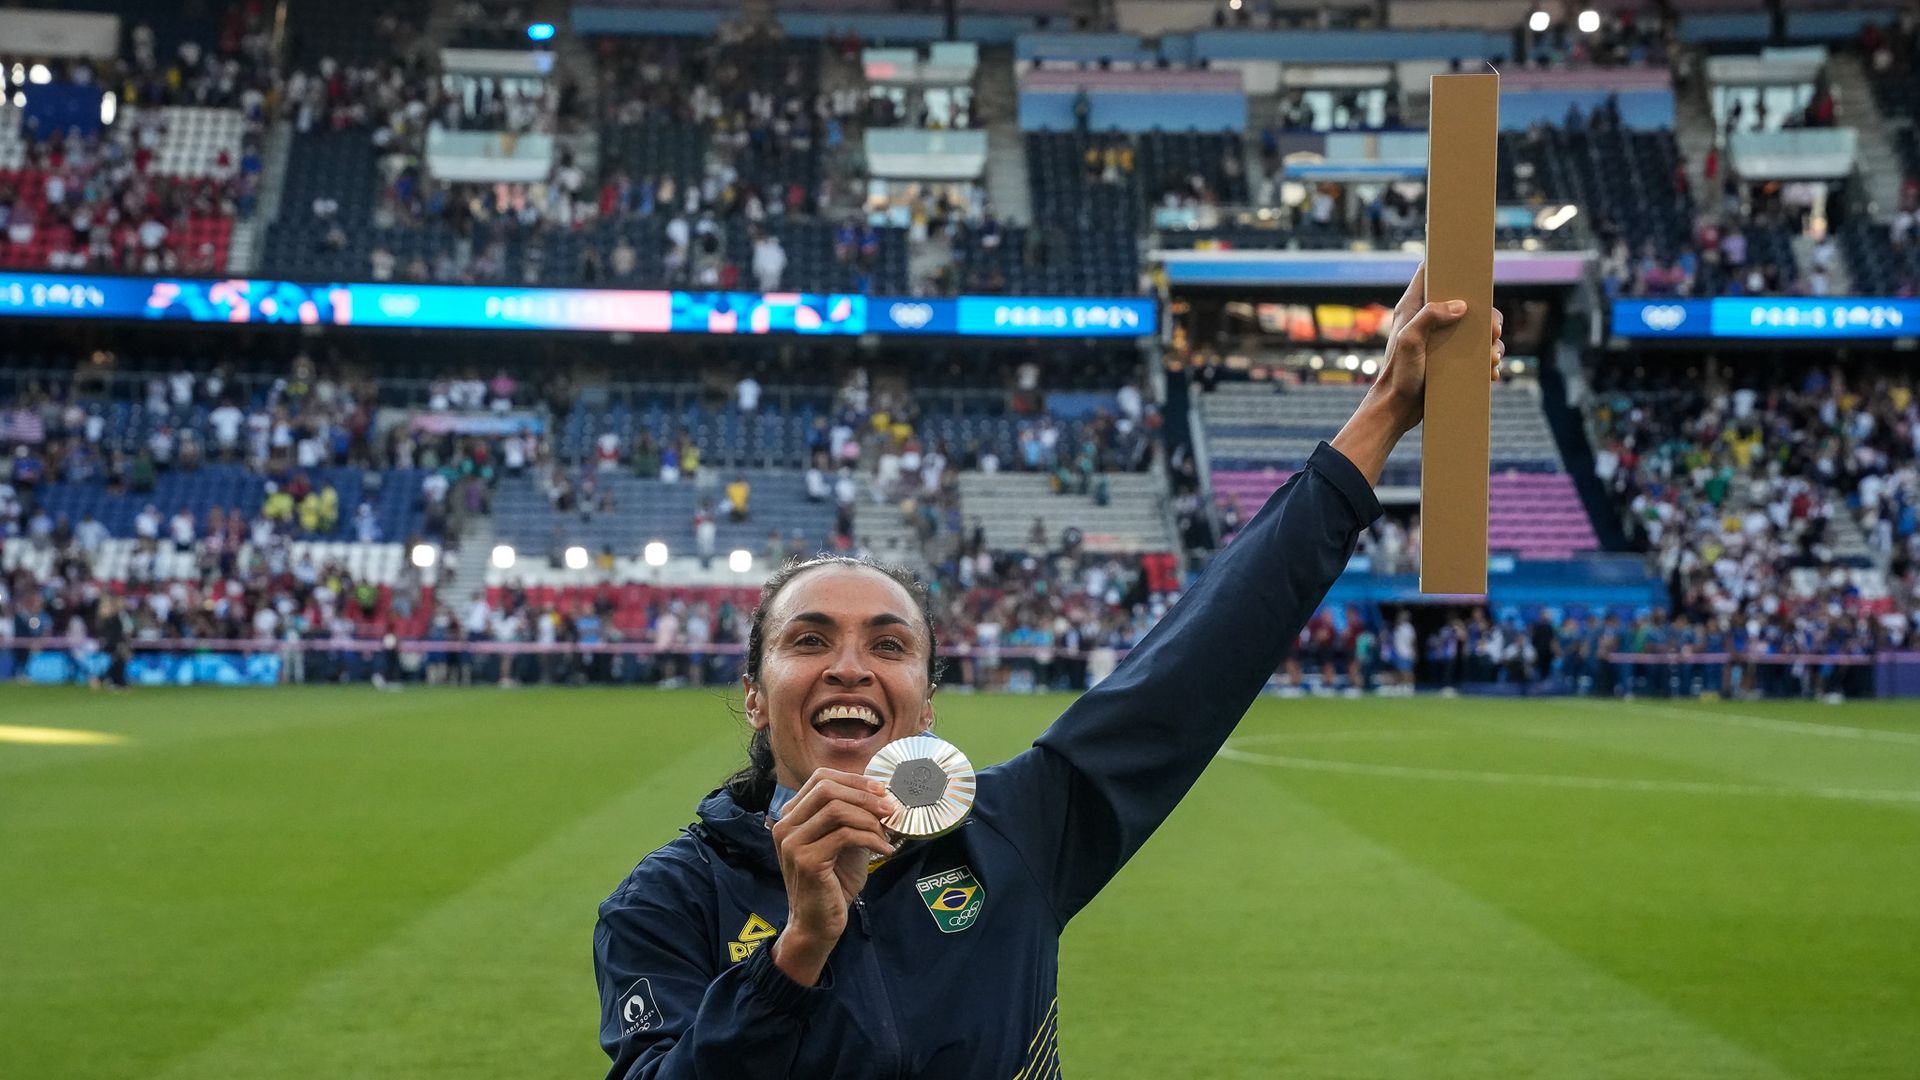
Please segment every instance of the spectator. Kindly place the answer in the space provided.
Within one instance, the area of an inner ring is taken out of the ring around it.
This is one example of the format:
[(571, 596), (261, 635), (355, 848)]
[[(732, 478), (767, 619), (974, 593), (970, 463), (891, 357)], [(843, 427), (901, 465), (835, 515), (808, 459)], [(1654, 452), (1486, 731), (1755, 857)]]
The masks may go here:
[(749, 517), (750, 484), (743, 475), (736, 474), (726, 487), (726, 495), (730, 520), (737, 522), (745, 522)]
[(759, 289), (764, 292), (774, 292), (780, 290), (782, 277), (787, 265), (787, 257), (784, 248), (777, 237), (768, 234), (760, 237), (754, 243), (752, 255), (752, 267)]
[(715, 553), (717, 526), (710, 508), (707, 504), (703, 503), (696, 508), (693, 520), (697, 554), (703, 570), (709, 568)]
[(382, 530), (373, 508), (369, 503), (362, 501), (355, 511), (354, 534), (357, 542), (370, 544), (380, 542), (382, 538)]
[(169, 521), (169, 533), (176, 551), (184, 552), (192, 550), (196, 537), (196, 524), (194, 515), (183, 505)]

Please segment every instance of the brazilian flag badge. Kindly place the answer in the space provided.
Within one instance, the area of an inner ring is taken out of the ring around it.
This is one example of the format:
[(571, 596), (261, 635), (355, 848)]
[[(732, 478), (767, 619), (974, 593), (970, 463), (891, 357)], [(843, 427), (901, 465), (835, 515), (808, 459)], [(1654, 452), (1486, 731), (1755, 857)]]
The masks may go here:
[(966, 865), (918, 879), (916, 883), (919, 894), (942, 932), (951, 934), (965, 930), (977, 921), (985, 900), (985, 891)]

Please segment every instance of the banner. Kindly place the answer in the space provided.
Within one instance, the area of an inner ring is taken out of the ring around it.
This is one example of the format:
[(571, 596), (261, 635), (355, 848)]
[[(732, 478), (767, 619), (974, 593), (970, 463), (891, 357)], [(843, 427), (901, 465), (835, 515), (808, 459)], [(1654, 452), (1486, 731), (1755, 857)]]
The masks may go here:
[(535, 132), (520, 134), (510, 132), (450, 130), (436, 123), (429, 128), (426, 153), (429, 172), (437, 179), (460, 182), (489, 183), (536, 183), (548, 179), (555, 157), (555, 141), (552, 135)]
[(447, 47), (441, 49), (442, 71), (448, 74), (486, 76), (544, 78), (550, 74), (554, 65), (555, 52), (537, 48), (528, 40), (524, 47), (507, 49), (501, 48), (463, 48)]
[(531, 413), (443, 413), (428, 412), (414, 414), (408, 423), (412, 430), (435, 434), (487, 437), (515, 435), (520, 433), (545, 434), (545, 421), (541, 416)]
[(1732, 166), (1742, 178), (1754, 180), (1838, 180), (1850, 175), (1855, 167), (1859, 132), (1847, 127), (1734, 132), (1729, 141), (1729, 152)]
[[(128, 659), (127, 679), (130, 686), (164, 686), (219, 685), (226, 686), (274, 686), (280, 682), (281, 657), (273, 653), (199, 653), (180, 656), (141, 651)], [(63, 651), (44, 651), (33, 654), (25, 667), (27, 681), (41, 685), (59, 685), (106, 677), (111, 658), (97, 651), (83, 650), (70, 654)]]
[(0, 42), (5, 42), (5, 51), (11, 57), (85, 57), (111, 59), (119, 53), (120, 21), (117, 15), (75, 12), (8, 9), (0, 10)]
[(868, 173), (877, 178), (956, 180), (976, 179), (983, 174), (987, 156), (987, 132), (966, 130), (932, 131), (901, 128), (868, 128), (864, 139)]
[(103, 89), (96, 85), (65, 82), (51, 82), (42, 84), (29, 84), (24, 90), (16, 91), (16, 99), (24, 95), (24, 104), (20, 111), (19, 121), (23, 130), (36, 130), (42, 138), (58, 133), (77, 133), (84, 136), (96, 135), (104, 126), (106, 113), (103, 107)]
[[(1227, 251), (1165, 250), (1155, 250), (1151, 257), (1164, 265), (1171, 286), (1259, 287), (1264, 286), (1376, 286), (1403, 290), (1422, 258), (1416, 254), (1400, 252), (1253, 250)], [(1498, 285), (1575, 285), (1585, 280), (1586, 268), (1593, 252), (1538, 252), (1502, 250), (1495, 253), (1495, 280)]]
[(219, 323), (647, 333), (860, 336), (868, 333), (1013, 337), (1141, 337), (1158, 332), (1156, 301), (1138, 297), (1020, 297), (896, 298), (848, 294), (715, 292), (362, 283), (317, 283), (261, 279), (161, 279), (74, 274), (0, 273), (0, 317), (123, 319)]
[(1704, 339), (1708, 338), (1834, 340), (1920, 338), (1920, 298), (1746, 298), (1724, 297), (1707, 300), (1681, 299), (1615, 300), (1612, 309), (1612, 334), (1617, 337), (1631, 339)]

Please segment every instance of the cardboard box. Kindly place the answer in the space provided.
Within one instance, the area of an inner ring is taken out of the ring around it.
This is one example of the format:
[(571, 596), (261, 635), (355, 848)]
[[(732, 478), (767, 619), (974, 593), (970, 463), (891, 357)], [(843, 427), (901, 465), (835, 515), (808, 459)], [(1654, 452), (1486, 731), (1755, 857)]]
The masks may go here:
[(1492, 329), (1499, 78), (1493, 73), (1432, 76), (1429, 150), (1426, 301), (1466, 300), (1468, 315), (1429, 342), (1421, 483), (1422, 562), (1419, 589), (1424, 593), (1484, 595), (1487, 589), (1490, 413), (1490, 348)]

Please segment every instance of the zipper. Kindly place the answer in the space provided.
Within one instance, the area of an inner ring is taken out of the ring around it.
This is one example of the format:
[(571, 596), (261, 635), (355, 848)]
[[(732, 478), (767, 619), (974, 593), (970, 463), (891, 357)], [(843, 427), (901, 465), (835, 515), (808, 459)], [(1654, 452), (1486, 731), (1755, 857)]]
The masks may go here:
[(880, 1051), (879, 1058), (881, 1062), (891, 1062), (891, 1068), (883, 1068), (884, 1073), (896, 1077), (904, 1077), (904, 1050), (884, 971), (881, 966), (877, 951), (872, 944), (872, 929), (869, 912), (863, 897), (855, 896), (853, 906), (863, 939), (865, 966), (879, 1006), (874, 1013), (880, 1024), (875, 1040)]

